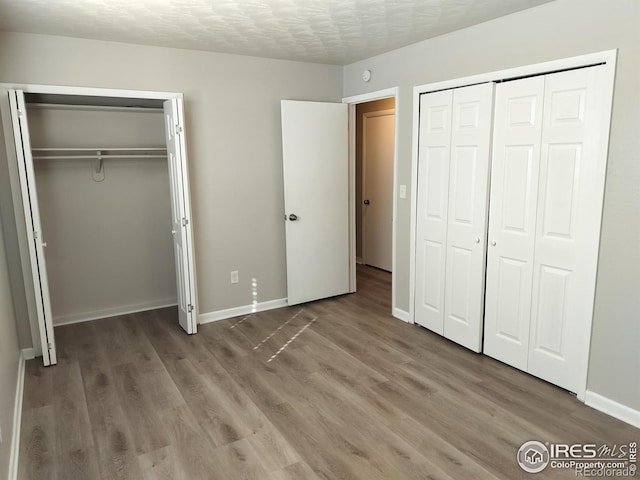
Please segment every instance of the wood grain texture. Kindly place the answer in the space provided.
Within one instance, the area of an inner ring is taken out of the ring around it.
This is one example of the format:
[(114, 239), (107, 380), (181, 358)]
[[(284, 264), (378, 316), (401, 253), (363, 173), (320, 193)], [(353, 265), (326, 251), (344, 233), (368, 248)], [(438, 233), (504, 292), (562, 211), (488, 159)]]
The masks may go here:
[[(640, 440), (639, 430), (587, 407), (566, 392), (487, 357), (470, 352), (418, 326), (410, 325), (390, 317), (390, 274), (372, 268), (358, 266), (358, 293), (293, 307), (263, 312), (200, 326), (198, 335), (188, 336), (178, 327), (176, 309), (165, 309), (56, 328), (60, 364), (49, 368), (41, 367), (38, 359), (27, 362), (19, 473), (20, 480), (55, 479), (315, 480), (356, 479), (371, 480), (434, 479), (508, 480), (530, 478), (515, 462), (516, 451), (524, 441), (619, 443)], [(535, 478), (575, 478), (574, 472), (545, 470)]]
[(168, 446), (146, 454), (140, 455), (138, 458), (143, 480), (188, 480), (184, 475), (183, 471), (179, 469), (178, 462), (172, 447)]

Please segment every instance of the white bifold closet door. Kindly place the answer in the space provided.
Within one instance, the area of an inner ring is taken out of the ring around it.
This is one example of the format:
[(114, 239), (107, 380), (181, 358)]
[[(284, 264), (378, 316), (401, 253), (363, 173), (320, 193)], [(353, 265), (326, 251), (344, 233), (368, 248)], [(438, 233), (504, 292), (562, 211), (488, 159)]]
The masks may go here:
[(606, 163), (606, 146), (603, 153), (601, 127), (607, 120), (604, 109), (605, 102), (599, 84), (603, 68), (597, 66), (499, 84), (496, 90), (496, 102), (491, 187), (484, 352), (489, 355), (576, 393), (586, 380), (589, 338), (594, 299), (602, 203)]
[(492, 82), (473, 86), (421, 95), (420, 115), (418, 179), (418, 206), (416, 260), (416, 293), (415, 318), (416, 322), (476, 352), (481, 350), (482, 340), (488, 185), (493, 88)]
[(183, 105), (181, 99), (170, 99), (163, 103), (165, 122), (165, 135), (167, 147), (172, 218), (172, 230), (176, 271), (176, 278), (179, 324), (189, 334), (195, 334), (197, 330), (195, 268), (193, 258), (193, 247), (190, 208), (188, 174), (186, 162), (186, 153), (184, 125)]
[(9, 89), (8, 93), (15, 147), (22, 200), (31, 271), (30, 274), (33, 284), (43, 358), (43, 364), (47, 366), (57, 364), (56, 346), (54, 334), (52, 313), (44, 249), (47, 245), (42, 236), (42, 230), (31, 148), (26, 105), (23, 91)]
[(446, 250), (447, 213), (451, 136), (451, 120), (453, 96), (452, 89), (420, 96), (420, 107), (418, 171), (416, 241), (415, 321), (440, 335), (444, 334), (444, 293)]
[(534, 247), (538, 188), (538, 179), (544, 88), (544, 75), (521, 80), (499, 84), (496, 88), (491, 182), (486, 300), (484, 352), (522, 370), (526, 370), (529, 338), (529, 324), (533, 275), (533, 251)]

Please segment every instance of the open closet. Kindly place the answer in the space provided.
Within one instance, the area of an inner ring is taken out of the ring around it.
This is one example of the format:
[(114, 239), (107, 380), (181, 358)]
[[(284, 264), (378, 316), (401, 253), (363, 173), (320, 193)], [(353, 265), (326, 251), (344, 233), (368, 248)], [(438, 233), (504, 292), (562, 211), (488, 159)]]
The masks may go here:
[(611, 62), (537, 73), (504, 78), (420, 94), (419, 105), (415, 255), (415, 322), (476, 352), (481, 352), (582, 396), (585, 390), (595, 291), (614, 70)]
[(23, 270), (26, 283), (31, 281), (44, 364), (56, 364), (54, 326), (178, 304), (178, 322), (187, 333), (196, 333), (195, 277), (182, 102), (179, 96), (161, 95), (143, 98), (42, 92), (37, 91), (9, 90), (2, 109), (10, 112), (13, 141), (7, 147), (13, 169), (12, 188), (20, 192), (19, 202), (14, 198), (17, 224), (22, 221), (27, 242)]

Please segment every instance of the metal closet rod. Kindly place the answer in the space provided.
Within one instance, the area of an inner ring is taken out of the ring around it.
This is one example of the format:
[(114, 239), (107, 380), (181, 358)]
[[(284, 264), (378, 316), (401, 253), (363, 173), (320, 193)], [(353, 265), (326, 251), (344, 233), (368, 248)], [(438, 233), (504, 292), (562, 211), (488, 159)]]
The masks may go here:
[[(68, 148), (53, 147), (49, 148), (33, 148), (31, 153), (56, 153), (53, 155), (33, 155), (33, 159), (51, 160), (60, 159), (86, 159), (90, 160), (116, 158), (146, 158), (144, 159), (166, 158), (166, 148), (156, 147), (133, 147), (129, 148), (123, 147), (97, 147), (90, 148), (74, 147)], [(113, 152), (159, 152), (150, 154), (134, 153), (110, 153)], [(61, 155), (62, 152), (79, 152), (80, 154)], [(82, 155), (81, 152), (92, 152), (92, 155)]]
[(97, 154), (93, 155), (35, 155), (31, 158), (36, 159), (89, 159), (94, 160), (99, 159), (122, 158), (134, 158), (157, 159), (166, 159), (168, 155), (159, 155), (153, 154), (149, 155), (133, 154), (129, 155), (123, 154)]
[(130, 147), (132, 148), (120, 147), (115, 148), (113, 147), (73, 147), (69, 148), (53, 147), (44, 147), (42, 148), (32, 148), (32, 152), (41, 152), (72, 151), (166, 151), (166, 147)]

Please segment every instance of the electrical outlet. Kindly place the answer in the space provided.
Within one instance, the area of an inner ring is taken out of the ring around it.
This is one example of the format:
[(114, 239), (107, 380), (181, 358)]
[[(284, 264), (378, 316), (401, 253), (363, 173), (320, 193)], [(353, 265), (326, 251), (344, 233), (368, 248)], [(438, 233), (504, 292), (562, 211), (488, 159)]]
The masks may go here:
[(399, 195), (402, 199), (406, 198), (406, 185), (400, 185), (399, 191)]
[(230, 274), (230, 279), (232, 284), (237, 284), (239, 281), (239, 272), (237, 271), (231, 271)]

